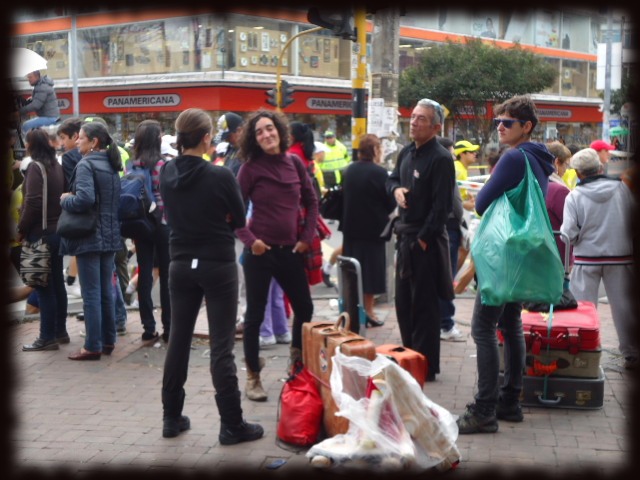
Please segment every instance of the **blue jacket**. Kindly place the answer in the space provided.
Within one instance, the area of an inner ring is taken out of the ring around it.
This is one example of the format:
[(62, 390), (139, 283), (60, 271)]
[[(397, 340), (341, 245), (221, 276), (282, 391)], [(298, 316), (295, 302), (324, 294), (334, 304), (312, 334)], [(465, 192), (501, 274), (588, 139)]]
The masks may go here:
[(93, 208), (95, 201), (99, 199), (99, 220), (97, 230), (87, 237), (76, 239), (62, 238), (61, 243), (60, 254), (73, 256), (91, 252), (114, 252), (122, 249), (122, 241), (118, 216), (118, 207), (120, 191), (120, 178), (118, 172), (112, 168), (105, 152), (92, 152), (85, 156), (78, 162), (71, 191), (76, 193), (61, 201), (62, 210), (81, 213)]
[(481, 216), (494, 200), (501, 196), (505, 192), (514, 188), (523, 180), (525, 172), (525, 157), (520, 150), (521, 147), (526, 153), (533, 172), (545, 198), (550, 174), (554, 172), (553, 157), (544, 144), (532, 142), (524, 142), (517, 147), (507, 150), (501, 157), (495, 167), (489, 179), (477, 195), (475, 203), (476, 212)]

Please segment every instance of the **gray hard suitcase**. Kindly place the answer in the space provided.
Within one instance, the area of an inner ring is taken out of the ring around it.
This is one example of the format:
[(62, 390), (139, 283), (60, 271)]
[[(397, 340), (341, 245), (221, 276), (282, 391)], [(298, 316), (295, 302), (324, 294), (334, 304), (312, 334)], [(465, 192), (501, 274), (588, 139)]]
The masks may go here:
[[(523, 406), (540, 407), (582, 409), (597, 409), (602, 408), (604, 399), (604, 385), (605, 379), (603, 370), (600, 366), (598, 378), (565, 377), (553, 376), (523, 376), (523, 388), (520, 398), (520, 402)], [(502, 371), (499, 375), (499, 384), (503, 383), (504, 377)]]

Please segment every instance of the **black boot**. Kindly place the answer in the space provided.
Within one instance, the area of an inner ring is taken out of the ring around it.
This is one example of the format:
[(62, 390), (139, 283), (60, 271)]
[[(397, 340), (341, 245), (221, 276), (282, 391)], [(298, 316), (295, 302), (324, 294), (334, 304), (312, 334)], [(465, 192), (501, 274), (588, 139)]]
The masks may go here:
[(190, 419), (186, 416), (182, 415), (178, 417), (163, 417), (163, 438), (172, 438), (178, 436), (182, 432), (190, 429)]
[(242, 417), (242, 411), (240, 399), (241, 395), (239, 389), (234, 393), (222, 396), (217, 394), (215, 398), (221, 418), (221, 423), (219, 439), (221, 445), (231, 445), (243, 442), (256, 440), (260, 438), (264, 435), (264, 429), (259, 424), (250, 424), (244, 421)]
[(243, 421), (235, 425), (229, 425), (222, 423), (219, 436), (220, 445), (231, 445), (243, 442), (256, 440), (261, 438), (264, 433), (263, 427), (258, 424), (252, 424), (248, 423), (243, 420)]
[(190, 419), (182, 414), (185, 398), (185, 393), (184, 389), (177, 393), (168, 393), (163, 388), (162, 392), (163, 414), (163, 437), (168, 438), (176, 437), (182, 432), (190, 429)]

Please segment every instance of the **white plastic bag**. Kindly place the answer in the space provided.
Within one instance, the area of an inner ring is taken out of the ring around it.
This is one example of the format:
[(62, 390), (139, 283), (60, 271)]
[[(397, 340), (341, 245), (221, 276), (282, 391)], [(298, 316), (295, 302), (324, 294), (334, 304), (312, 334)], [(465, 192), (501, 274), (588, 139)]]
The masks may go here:
[[(434, 467), (444, 470), (454, 467), (460, 461), (460, 454), (455, 444), (459, 432), (453, 415), (443, 408), (429, 400), (411, 374), (384, 355), (377, 355), (375, 361), (343, 355), (338, 349), (332, 358), (333, 364), (330, 380), (332, 395), (339, 409), (336, 415), (345, 416), (350, 422), (347, 434), (337, 435), (313, 446), (307, 453), (307, 457), (316, 461), (320, 458), (328, 459), (329, 463), (349, 466), (376, 465), (388, 468), (419, 468), (426, 469)], [(368, 388), (363, 388), (363, 379), (369, 379)]]

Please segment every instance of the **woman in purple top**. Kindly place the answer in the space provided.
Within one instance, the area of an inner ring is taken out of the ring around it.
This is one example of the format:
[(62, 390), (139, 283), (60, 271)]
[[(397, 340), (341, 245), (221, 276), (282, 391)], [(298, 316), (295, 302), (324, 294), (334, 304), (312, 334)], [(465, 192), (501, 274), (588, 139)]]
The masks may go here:
[[(243, 130), (240, 142), (240, 156), (243, 161), (237, 177), (245, 204), (252, 204), (252, 214), (247, 226), (237, 229), (236, 233), (244, 245), (243, 264), (246, 286), (247, 307), (243, 337), (243, 344), (247, 367), (247, 398), (257, 401), (266, 401), (267, 397), (260, 380), (260, 371), (263, 365), (259, 357), (259, 332), (264, 315), (271, 278), (275, 278), (289, 298), (294, 314), (290, 355), (290, 365), (293, 369), (302, 362), (302, 324), (311, 320), (313, 312), (313, 305), (304, 266), (303, 253), (309, 248), (315, 231), (318, 213), (318, 203), (310, 177), (300, 159), (287, 153), (289, 139), (288, 124), (285, 116), (278, 112), (259, 110), (250, 117)], [(298, 234), (298, 217), (301, 205), (307, 208), (306, 227)]]

